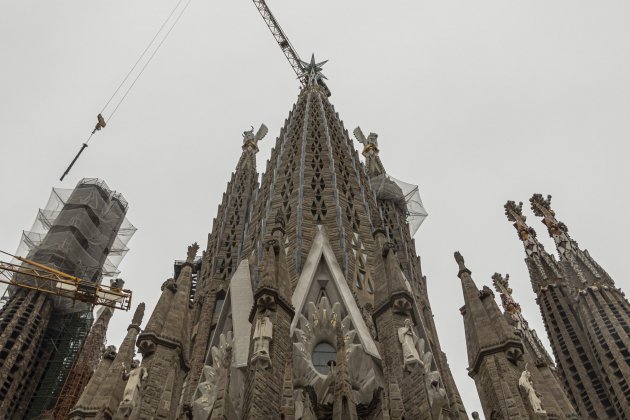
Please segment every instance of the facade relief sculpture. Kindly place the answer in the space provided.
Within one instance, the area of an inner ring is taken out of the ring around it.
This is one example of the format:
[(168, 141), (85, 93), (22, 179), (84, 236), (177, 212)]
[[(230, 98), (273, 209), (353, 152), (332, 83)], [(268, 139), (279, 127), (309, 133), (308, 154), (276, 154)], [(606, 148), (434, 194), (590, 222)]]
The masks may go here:
[(134, 359), (131, 364), (130, 371), (124, 368), (123, 373), (123, 379), (127, 381), (123, 394), (123, 398), (118, 408), (118, 410), (114, 418), (117, 419), (125, 419), (129, 418), (142, 389), (142, 383), (148, 377), (147, 369), (141, 366), (138, 360)]
[(519, 379), (519, 387), (526, 397), (530, 407), (534, 413), (538, 413), (542, 414), (546, 413), (542, 406), (540, 395), (536, 391), (531, 380), (531, 374), (526, 368), (522, 373)]
[(398, 335), (399, 341), (402, 346), (404, 363), (405, 368), (409, 370), (413, 365), (423, 365), (418, 352), (417, 346), (419, 339), (416, 333), (415, 333), (413, 324), (410, 319), (405, 319), (404, 326), (398, 329)]
[(265, 367), (269, 367), (270, 365), (269, 347), (273, 336), (273, 324), (268, 316), (264, 316), (256, 321), (256, 323), (253, 337), (254, 345), (254, 349), (250, 364), (254, 365), (261, 362)]

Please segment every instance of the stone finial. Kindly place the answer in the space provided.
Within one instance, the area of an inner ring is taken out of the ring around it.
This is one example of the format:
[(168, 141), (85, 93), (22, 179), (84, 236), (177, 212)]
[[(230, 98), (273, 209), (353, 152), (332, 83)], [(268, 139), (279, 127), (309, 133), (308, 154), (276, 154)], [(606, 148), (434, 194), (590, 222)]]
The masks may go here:
[(145, 310), (145, 303), (143, 302), (136, 307), (131, 324), (134, 325), (139, 326), (141, 325)]
[(187, 262), (192, 263), (194, 260), (199, 249), (199, 246), (196, 242), (189, 246), (188, 245), (187, 258)]
[(532, 210), (536, 216), (543, 217), (543, 223), (547, 226), (550, 236), (555, 237), (568, 233), (568, 227), (563, 223), (558, 221), (555, 216), (555, 212), (551, 208), (551, 200), (552, 196), (548, 194), (545, 199), (542, 194), (537, 193), (532, 196), (530, 200)]
[(465, 265), (465, 262), (463, 257), (459, 251), (455, 251), (454, 254), (455, 261), (456, 261), (459, 267), (460, 272), (463, 271), (468, 271), (468, 270)]
[(513, 201), (507, 201), (504, 206), (506, 215), (509, 221), (514, 222), (513, 225), (517, 232), (519, 239), (524, 243), (529, 255), (538, 251), (539, 245), (536, 239), (536, 234), (535, 230), (526, 224), (526, 218), (522, 213), (523, 202), (517, 204)]
[(508, 273), (504, 279), (500, 273), (495, 273), (492, 277), (495, 290), (500, 294), (502, 305), (505, 311), (511, 315), (521, 312), (521, 308), (519, 304), (513, 299), (512, 294), (512, 290), (509, 286), (509, 275)]
[(300, 60), (302, 65), (303, 71), (301, 77), (305, 82), (306, 85), (309, 86), (318, 84), (318, 82), (326, 79), (322, 72), (323, 65), (327, 63), (328, 60), (318, 63), (315, 59), (313, 53), (310, 62)]

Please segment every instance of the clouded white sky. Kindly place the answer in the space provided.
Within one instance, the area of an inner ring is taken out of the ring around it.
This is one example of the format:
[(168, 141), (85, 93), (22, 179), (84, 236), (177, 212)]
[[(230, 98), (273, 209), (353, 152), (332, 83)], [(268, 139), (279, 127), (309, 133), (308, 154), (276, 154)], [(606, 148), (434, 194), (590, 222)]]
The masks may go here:
[[(630, 122), (630, 4), (622, 1), (476, 1), (268, 0), (269, 5), (301, 56), (331, 60), (325, 67), (333, 103), (350, 131), (357, 125), (379, 134), (380, 154), (388, 172), (399, 179), (420, 185), (421, 196), (430, 215), (416, 235), (440, 339), (468, 411), (482, 411), (473, 382), (466, 374), (467, 359), (460, 308), (464, 304), (452, 252), (460, 249), (479, 287), (490, 283), (493, 272), (509, 273), (516, 298), (541, 337), (545, 335), (523, 260), (525, 254), (513, 228), (502, 213), (507, 199), (526, 202), (534, 192), (553, 195), (553, 207), (574, 238), (593, 255), (625, 291), (630, 289), (624, 268), (628, 247), (630, 201), (627, 196)], [(14, 251), (23, 229), (28, 229), (53, 186), (72, 187), (82, 177), (100, 177), (130, 202), (129, 218), (139, 229), (121, 269), (136, 302), (144, 301), (152, 309), (164, 280), (172, 275), (172, 260), (185, 258), (186, 246), (197, 240), (204, 248), (219, 201), (241, 151), (241, 131), (263, 122), (271, 128), (257, 159), (262, 171), (272, 143), (298, 94), (297, 79), (250, 0), (210, 1), (194, 0), (106, 129), (96, 135), (64, 183), (57, 180), (94, 125), (97, 114), (176, 3), (175, 0), (48, 1), (0, 1), (0, 143), (3, 204), (0, 208), (0, 250)], [(132, 313), (117, 313), (111, 322), (108, 340), (118, 346)], [(549, 250), (554, 248), (543, 227), (526, 205), (528, 218)]]

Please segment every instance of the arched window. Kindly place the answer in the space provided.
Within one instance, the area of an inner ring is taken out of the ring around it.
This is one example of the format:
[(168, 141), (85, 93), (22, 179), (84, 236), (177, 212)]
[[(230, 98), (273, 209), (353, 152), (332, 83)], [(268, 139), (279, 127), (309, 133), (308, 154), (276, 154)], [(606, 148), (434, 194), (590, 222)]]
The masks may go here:
[(312, 359), (313, 365), (317, 371), (323, 374), (328, 374), (330, 370), (328, 363), (330, 360), (334, 361), (336, 358), (336, 352), (335, 348), (331, 345), (325, 342), (320, 342), (314, 349), (312, 355)]

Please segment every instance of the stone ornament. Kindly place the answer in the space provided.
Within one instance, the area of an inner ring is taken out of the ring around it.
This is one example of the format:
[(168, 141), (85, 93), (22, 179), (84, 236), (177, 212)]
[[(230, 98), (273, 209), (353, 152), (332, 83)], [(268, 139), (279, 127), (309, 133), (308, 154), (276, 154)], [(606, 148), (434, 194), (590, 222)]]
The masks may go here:
[(363, 144), (364, 148), (364, 153), (365, 153), (371, 150), (378, 152), (378, 144), (377, 140), (378, 136), (376, 133), (371, 133), (366, 137), (359, 126), (354, 129), (353, 133), (355, 137), (359, 142)]
[(108, 345), (103, 352), (103, 359), (105, 359), (114, 360), (117, 354), (116, 346), (112, 345)]
[(199, 245), (196, 242), (189, 246), (188, 245), (187, 256), (187, 262), (193, 262), (199, 249)]
[(231, 366), (233, 343), (233, 334), (231, 330), (226, 333), (220, 335), (219, 346), (213, 346), (211, 350), (213, 365), (206, 364), (203, 368), (202, 372), (195, 394), (192, 410), (193, 418), (208, 419), (214, 407), (217, 398), (219, 383), (219, 378), (225, 369), (229, 369)]
[(163, 291), (166, 289), (170, 290), (172, 293), (176, 293), (177, 291), (177, 284), (174, 279), (170, 278), (163, 283), (161, 287), (161, 291)]
[(414, 326), (410, 318), (404, 320), (404, 325), (398, 329), (398, 337), (401, 344), (403, 353), (404, 367), (408, 370), (415, 365), (423, 365), (420, 358), (417, 348), (417, 344), (419, 339), (414, 330)]
[(526, 368), (522, 373), (519, 379), (518, 383), (520, 388), (527, 398), (529, 403), (530, 407), (534, 413), (547, 413), (542, 407), (542, 403), (539, 395), (534, 388), (533, 384), (531, 380), (531, 374)]
[(143, 381), (149, 376), (146, 368), (140, 366), (140, 362), (136, 359), (134, 359), (131, 364), (131, 369), (129, 372), (125, 367), (122, 374), (123, 378), (128, 381), (124, 389), (123, 398), (118, 408), (118, 410), (115, 416), (116, 419), (124, 419), (129, 418), (139, 396)]
[[(345, 354), (350, 382), (353, 394), (353, 400), (361, 404), (369, 404), (372, 400), (375, 391), (382, 386), (381, 378), (376, 372), (377, 368), (371, 356), (366, 353), (360, 341), (351, 316), (345, 313), (340, 302), (330, 303), (327, 297), (322, 297), (316, 305), (312, 300), (305, 305), (303, 313), (296, 315), (298, 319), (294, 330), (293, 359), (294, 395), (299, 396), (298, 392), (307, 391), (302, 402), (305, 405), (303, 419), (317, 418), (308, 416), (310, 406), (332, 404), (334, 395), (334, 375), (320, 373), (313, 365), (312, 356), (315, 348), (320, 342), (336, 343), (337, 327), (342, 329), (345, 345)], [(296, 406), (296, 420), (299, 419)]]
[(261, 124), (256, 134), (254, 134), (254, 127), (252, 126), (250, 130), (243, 132), (243, 147), (250, 147), (255, 150), (258, 150), (257, 143), (265, 137), (268, 131), (266, 124)]
[(251, 360), (252, 368), (257, 364), (262, 363), (263, 367), (266, 368), (270, 367), (271, 362), (270, 359), (269, 348), (273, 335), (273, 324), (268, 316), (264, 316), (261, 318), (257, 319), (253, 338), (254, 346), (253, 354)]

